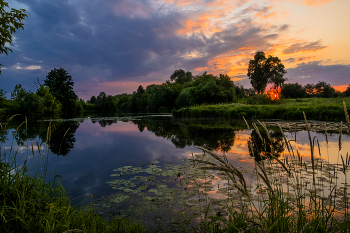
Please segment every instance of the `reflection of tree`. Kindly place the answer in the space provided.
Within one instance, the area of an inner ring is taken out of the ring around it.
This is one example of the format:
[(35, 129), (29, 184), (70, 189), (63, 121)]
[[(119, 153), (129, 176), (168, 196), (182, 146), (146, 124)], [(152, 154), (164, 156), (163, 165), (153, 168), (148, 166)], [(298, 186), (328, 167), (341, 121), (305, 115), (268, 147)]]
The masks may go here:
[(193, 144), (199, 146), (203, 146), (217, 150), (222, 150), (220, 151), (226, 152), (230, 150), (234, 143), (235, 131), (231, 128), (217, 128), (207, 127), (189, 126), (188, 129), (189, 133), (189, 137), (193, 140)]
[(98, 123), (99, 123), (101, 127), (106, 127), (108, 125), (109, 126), (115, 123), (117, 123), (117, 119), (113, 119), (115, 120), (99, 120)]
[[(22, 124), (20, 127), (21, 121), (12, 122), (11, 125), (8, 125), (8, 128), (13, 130), (13, 133), (16, 132), (14, 139), (16, 140), (17, 145), (23, 145), (27, 141), (33, 141), (35, 146), (37, 139), (39, 144), (46, 143), (48, 138), (46, 137), (51, 134), (50, 140), (48, 144), (49, 149), (56, 155), (67, 155), (71, 150), (74, 146), (75, 142), (75, 133), (81, 122), (71, 121), (64, 121), (66, 122), (58, 121), (49, 122), (37, 121), (31, 121), (29, 120), (27, 124)], [(48, 135), (48, 128), (52, 129)]]
[(182, 148), (193, 145), (207, 147), (216, 150), (220, 150), (226, 152), (230, 150), (234, 143), (235, 131), (231, 126), (227, 124), (228, 125), (218, 127), (208, 122), (182, 122), (147, 119), (148, 120), (134, 121), (132, 122), (138, 125), (139, 129), (143, 129), (145, 127), (152, 132), (157, 136), (163, 137), (169, 140), (178, 148)]
[(74, 147), (74, 145), (76, 141), (75, 137), (75, 133), (80, 124), (79, 122), (71, 121), (68, 121), (64, 122), (54, 122), (57, 123), (52, 126), (51, 138), (50, 140), (49, 147), (52, 152), (57, 155), (62, 155), (64, 156), (68, 154)]
[(263, 142), (255, 129), (251, 131), (251, 136), (248, 140), (248, 145), (250, 144), (249, 149), (250, 156), (254, 157), (257, 160), (265, 159), (270, 156), (271, 156), (272, 151), (271, 150), (271, 145), (272, 145), (276, 154), (275, 155), (279, 156), (284, 150), (284, 146), (283, 135), (280, 131), (276, 131), (270, 130), (269, 133), (272, 143), (268, 138), (267, 134), (264, 129), (259, 131), (261, 135), (264, 140), (264, 142)]

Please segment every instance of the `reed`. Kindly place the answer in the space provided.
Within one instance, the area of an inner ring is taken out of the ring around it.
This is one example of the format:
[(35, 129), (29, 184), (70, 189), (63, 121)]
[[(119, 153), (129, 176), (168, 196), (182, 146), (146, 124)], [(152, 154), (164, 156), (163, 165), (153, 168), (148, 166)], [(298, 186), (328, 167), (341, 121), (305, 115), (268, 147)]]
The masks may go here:
[[(328, 171), (334, 169), (334, 176), (336, 179), (336, 166), (330, 164), (322, 161), (316, 160), (315, 155), (315, 140), (317, 141), (319, 154), (321, 156), (320, 144), (316, 138), (312, 138), (305, 113), (304, 114), (305, 126), (308, 134), (311, 159), (311, 170), (307, 169), (306, 161), (303, 162), (302, 157), (297, 149), (294, 148), (298, 156), (294, 156), (294, 151), (291, 155), (292, 146), (285, 136), (282, 128), (280, 128), (290, 155), (294, 157), (295, 161), (288, 162), (288, 158), (285, 154), (284, 162), (277, 158), (272, 147), (272, 158), (268, 161), (255, 161), (256, 165), (256, 175), (257, 181), (261, 180), (266, 188), (260, 187), (260, 191), (266, 191), (267, 195), (263, 198), (257, 200), (252, 198), (252, 193), (248, 191), (245, 179), (239, 171), (239, 169), (228, 163), (224, 156), (219, 155), (200, 147), (197, 147), (213, 157), (218, 163), (210, 162), (210, 166), (204, 166), (209, 162), (197, 159), (193, 161), (203, 164), (198, 168), (206, 170), (215, 170), (225, 172), (235, 186), (242, 197), (247, 197), (249, 201), (247, 205), (241, 205), (242, 209), (246, 208), (247, 212), (241, 212), (227, 205), (228, 210), (230, 214), (228, 221), (224, 225), (219, 232), (320, 232), (350, 232), (350, 220), (348, 212), (349, 205), (348, 196), (347, 170), (350, 164), (350, 158), (348, 152), (344, 158), (341, 154), (342, 169), (345, 179), (342, 192), (338, 185), (337, 181), (334, 186), (331, 178), (328, 194), (322, 196), (318, 187), (323, 187), (323, 178), (320, 178), (321, 181), (316, 182), (316, 174), (322, 173), (324, 168)], [(294, 193), (287, 191), (288, 187), (282, 183), (274, 182), (277, 177), (284, 177), (291, 183), (294, 189)], [(306, 171), (312, 173), (312, 183), (311, 187), (307, 188), (307, 181), (305, 178)], [(249, 224), (240, 224), (241, 228), (239, 230), (234, 223), (238, 219)], [(271, 140), (269, 133), (265, 124), (258, 121), (267, 134), (269, 140)], [(339, 135), (339, 151), (341, 148), (341, 135), (342, 125), (341, 123)], [(339, 203), (344, 202), (343, 207), (339, 207), (335, 200), (339, 199), (339, 195), (341, 195)], [(266, 169), (274, 167), (275, 173), (272, 174)], [(257, 126), (253, 123), (254, 129), (258, 131), (258, 135), (262, 139)], [(260, 140), (265, 144), (265, 140)], [(282, 169), (277, 169), (278, 165)], [(344, 106), (346, 112), (346, 106)]]

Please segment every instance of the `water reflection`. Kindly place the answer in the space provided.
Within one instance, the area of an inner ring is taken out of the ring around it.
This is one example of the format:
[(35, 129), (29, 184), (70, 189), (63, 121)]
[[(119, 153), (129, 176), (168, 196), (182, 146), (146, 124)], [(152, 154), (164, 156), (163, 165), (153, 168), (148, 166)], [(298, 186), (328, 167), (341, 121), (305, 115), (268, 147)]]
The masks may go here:
[(76, 141), (75, 136), (76, 130), (79, 128), (80, 122), (74, 121), (58, 121), (48, 122), (36, 121), (32, 121), (18, 128), (13, 126), (18, 122), (11, 123), (13, 124), (8, 126), (12, 127), (17, 130), (13, 132), (15, 141), (16, 141), (17, 145), (24, 145), (28, 141), (38, 141), (39, 144), (45, 143), (49, 140), (48, 146), (52, 153), (58, 156), (60, 155), (64, 156), (68, 154), (74, 147)]
[(272, 153), (272, 148), (277, 155), (278, 157), (284, 152), (284, 148), (285, 144), (282, 132), (277, 128), (270, 129), (269, 131), (270, 139), (268, 138), (267, 133), (264, 129), (260, 128), (258, 133), (255, 129), (251, 131), (251, 134), (247, 142), (249, 146), (248, 147), (250, 156), (255, 158), (257, 161), (263, 160), (269, 157), (271, 157)]
[[(105, 183), (110, 180), (113, 169), (124, 166), (140, 166), (156, 159), (162, 164), (179, 164), (181, 159), (190, 157), (192, 153), (200, 152), (194, 145), (213, 149), (226, 154), (229, 160), (234, 166), (242, 168), (244, 174), (250, 181), (254, 162), (251, 156), (258, 153), (265, 155), (265, 148), (260, 138), (255, 130), (247, 130), (244, 121), (233, 121), (221, 119), (210, 120), (180, 120), (169, 117), (140, 117), (136, 118), (104, 118), (82, 119), (70, 121), (51, 121), (51, 140), (48, 146), (50, 153), (46, 153), (42, 149), (41, 154), (50, 157), (47, 168), (48, 174), (59, 174), (63, 177), (62, 185), (74, 200), (73, 204), (79, 203), (83, 198), (76, 198), (92, 192), (94, 199), (116, 192)], [(9, 126), (10, 130), (2, 132), (1, 140), (5, 143), (5, 147), (10, 148), (11, 140), (20, 145), (30, 145), (30, 141), (38, 142), (40, 146), (45, 146), (47, 139), (47, 133), (50, 122), (29, 122), (26, 128), (24, 124), (19, 128), (13, 140), (12, 134), (21, 122)], [(278, 127), (269, 127), (272, 142), (270, 145), (265, 131), (259, 130), (267, 143), (266, 154), (271, 153), (271, 145), (281, 155), (281, 160), (285, 154), (283, 137)], [(298, 149), (301, 155), (308, 156), (309, 150), (307, 134), (300, 128), (290, 133), (286, 132), (287, 139), (293, 139), (298, 134)], [(338, 154), (338, 148), (337, 143), (339, 134), (328, 134), (329, 153), (321, 150), (323, 157), (337, 162), (337, 156), (330, 158), (329, 154)], [(40, 171), (40, 158), (37, 156), (27, 163), (31, 172)], [(31, 151), (26, 147), (19, 147), (18, 152), (18, 160), (23, 161)], [(343, 143), (343, 151), (348, 150), (350, 145)], [(326, 148), (325, 141), (320, 139), (321, 148)], [(252, 150), (248, 147), (247, 142), (253, 143)], [(319, 135), (324, 132), (312, 133), (312, 137)], [(343, 133), (343, 138), (348, 136)]]
[(213, 121), (208, 120), (196, 121), (179, 121), (173, 120), (167, 121), (163, 121), (152, 119), (146, 119), (142, 120), (134, 120), (133, 123), (136, 124), (141, 132), (146, 128), (157, 136), (165, 138), (169, 140), (174, 144), (176, 148), (184, 148), (187, 146), (203, 146), (215, 150), (219, 150), (225, 152), (229, 151), (234, 144), (236, 131), (238, 131), (242, 128), (241, 122), (231, 122), (222, 120), (213, 125)]

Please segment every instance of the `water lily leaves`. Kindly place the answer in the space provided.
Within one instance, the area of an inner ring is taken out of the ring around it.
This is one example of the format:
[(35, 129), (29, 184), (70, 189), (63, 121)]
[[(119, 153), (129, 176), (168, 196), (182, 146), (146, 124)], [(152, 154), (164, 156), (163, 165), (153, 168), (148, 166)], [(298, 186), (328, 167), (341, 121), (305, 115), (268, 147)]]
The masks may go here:
[(130, 197), (129, 195), (117, 194), (115, 195), (113, 195), (109, 200), (114, 202), (119, 203), (129, 198)]

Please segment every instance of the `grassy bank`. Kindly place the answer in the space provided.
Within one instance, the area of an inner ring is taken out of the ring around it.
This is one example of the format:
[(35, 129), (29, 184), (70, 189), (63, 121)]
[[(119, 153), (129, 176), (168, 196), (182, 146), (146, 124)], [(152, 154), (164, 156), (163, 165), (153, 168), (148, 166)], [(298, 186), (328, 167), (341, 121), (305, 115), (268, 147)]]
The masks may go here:
[[(45, 170), (45, 166), (41, 166), (41, 173), (31, 177), (26, 166), (27, 158), (23, 164), (16, 165), (16, 150), (12, 148), (5, 148), (4, 141), (0, 141), (0, 233), (15, 232), (57, 232), (61, 233), (66, 232), (131, 232), (146, 232), (145, 227), (139, 222), (135, 222), (131, 219), (121, 219), (117, 217), (109, 221), (102, 217), (98, 213), (91, 211), (83, 211), (80, 206), (72, 207), (67, 194), (59, 182), (55, 181), (56, 176), (52, 175), (53, 181), (47, 182), (48, 177)], [(39, 144), (37, 144), (37, 148), (32, 144), (27, 148), (29, 156), (41, 156)], [(0, 124), (1, 133), (6, 133), (6, 124)], [(26, 127), (25, 120), (17, 129), (13, 135), (14, 138), (20, 127)], [(50, 127), (47, 132), (48, 138), (46, 144), (50, 143)], [(45, 157), (41, 160), (45, 162)]]
[(291, 99), (275, 101), (271, 104), (259, 105), (235, 103), (231, 104), (211, 105), (204, 105), (193, 107), (179, 109), (172, 112), (175, 117), (187, 117), (191, 118), (210, 117), (220, 117), (236, 119), (242, 119), (243, 116), (248, 119), (252, 118), (259, 119), (273, 119), (296, 120), (303, 120), (303, 111), (310, 120), (333, 121), (344, 121), (345, 119), (343, 105), (343, 100), (349, 107), (350, 103), (350, 98), (335, 98), (331, 99), (323, 98), (319, 98), (315, 99)]

